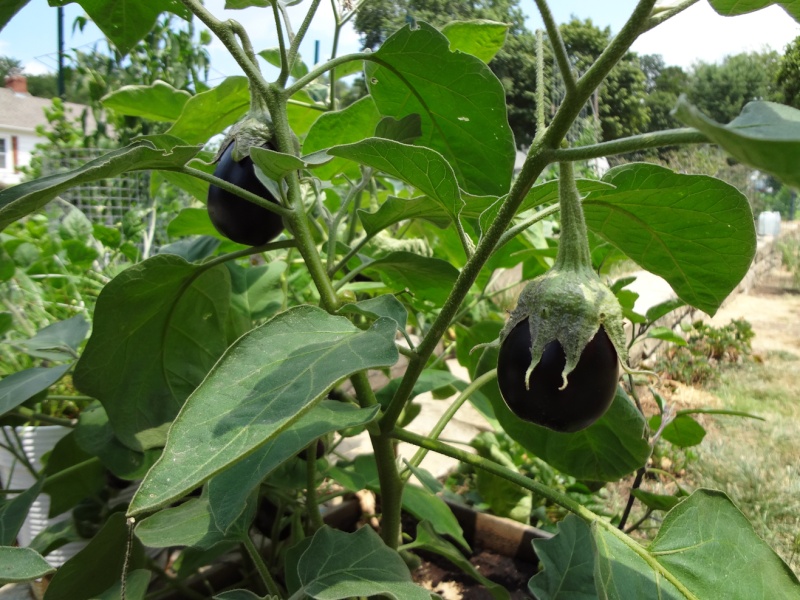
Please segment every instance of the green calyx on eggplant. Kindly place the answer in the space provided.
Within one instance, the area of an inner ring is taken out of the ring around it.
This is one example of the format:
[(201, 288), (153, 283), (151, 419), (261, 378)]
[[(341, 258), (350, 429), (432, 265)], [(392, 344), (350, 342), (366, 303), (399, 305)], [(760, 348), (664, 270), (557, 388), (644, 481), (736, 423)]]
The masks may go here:
[[(277, 214), (228, 191), (211, 184), (208, 191), (207, 206), (209, 217), (215, 228), (224, 236), (232, 241), (251, 246), (259, 246), (274, 240), (284, 229), (282, 218)], [(215, 176), (273, 203), (280, 203), (258, 178), (248, 150), (253, 146), (275, 149), (271, 143), (271, 130), (265, 119), (247, 117), (235, 125), (223, 144), (216, 158)]]
[(561, 432), (576, 432), (589, 426), (604, 414), (614, 399), (619, 377), (619, 363), (626, 355), (622, 310), (614, 294), (601, 280), (592, 268), (583, 213), (570, 165), (562, 163), (560, 183), (561, 233), (557, 258), (551, 270), (528, 283), (520, 295), (518, 303), (501, 333), (498, 363), (498, 384), (506, 405), (518, 418)]

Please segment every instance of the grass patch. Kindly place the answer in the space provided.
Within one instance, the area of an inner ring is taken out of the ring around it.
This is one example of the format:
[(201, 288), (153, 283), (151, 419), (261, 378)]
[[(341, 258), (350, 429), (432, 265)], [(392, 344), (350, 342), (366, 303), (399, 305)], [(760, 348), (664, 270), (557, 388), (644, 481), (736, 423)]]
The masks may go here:
[(724, 490), (749, 519), (757, 532), (796, 572), (800, 572), (800, 459), (800, 409), (796, 397), (796, 390), (800, 389), (800, 370), (796, 364), (797, 356), (783, 352), (767, 354), (763, 363), (752, 363), (724, 369), (711, 391), (720, 398), (725, 408), (750, 412), (767, 419), (763, 421), (731, 417), (715, 417), (705, 441), (697, 448), (697, 460), (688, 469), (687, 480), (694, 487), (707, 487)]

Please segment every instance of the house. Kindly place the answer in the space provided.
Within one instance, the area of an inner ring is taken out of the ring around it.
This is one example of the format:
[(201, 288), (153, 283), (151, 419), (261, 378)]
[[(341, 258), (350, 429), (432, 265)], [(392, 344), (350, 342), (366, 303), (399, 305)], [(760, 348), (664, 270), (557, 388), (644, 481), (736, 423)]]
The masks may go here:
[[(18, 183), (23, 179), (19, 168), (29, 164), (34, 146), (47, 140), (36, 133), (37, 126), (49, 126), (43, 110), (51, 106), (51, 99), (35, 97), (28, 94), (26, 78), (19, 74), (12, 74), (5, 78), (5, 88), (0, 88), (0, 187)], [(76, 103), (64, 102), (65, 110), (71, 120), (78, 120), (88, 107)]]

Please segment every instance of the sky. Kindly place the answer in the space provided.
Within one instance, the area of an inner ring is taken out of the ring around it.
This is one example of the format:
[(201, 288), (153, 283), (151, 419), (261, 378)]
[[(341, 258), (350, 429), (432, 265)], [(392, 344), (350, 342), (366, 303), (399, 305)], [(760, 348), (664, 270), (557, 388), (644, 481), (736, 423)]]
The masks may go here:
[[(780, 8), (775, 6), (741, 17), (720, 17), (705, 0), (701, 1), (638, 39), (632, 49), (641, 54), (661, 54), (667, 64), (690, 68), (696, 61), (719, 62), (727, 55), (748, 51), (761, 51), (769, 48), (782, 52), (785, 46), (800, 34), (800, 26)], [(10, 56), (22, 61), (28, 74), (36, 74), (55, 70), (57, 63), (56, 9), (49, 7), (46, 0), (31, 0), (0, 33), (0, 56)], [(568, 21), (572, 15), (590, 19), (597, 25), (618, 31), (635, 5), (636, 0), (618, 0), (603, 2), (595, 0), (551, 0), (550, 7), (558, 23)], [(205, 0), (206, 7), (221, 19), (232, 18), (244, 24), (257, 51), (277, 45), (271, 20), (271, 11), (255, 8), (240, 10), (224, 10), (225, 0)], [(324, 0), (301, 48), (301, 55), (308, 64), (314, 63), (315, 40), (320, 42), (320, 59), (324, 60), (331, 54), (332, 14), (330, 3)], [(89, 25), (84, 32), (73, 31), (72, 23), (83, 11), (76, 3), (65, 6), (66, 48), (89, 47), (100, 42), (102, 35), (96, 27)], [(210, 80), (212, 84), (229, 75), (241, 74), (240, 70), (219, 41), (215, 38), (210, 47), (212, 69)], [(360, 51), (358, 35), (349, 27), (341, 35), (338, 54)], [(532, 0), (521, 0), (520, 5), (527, 16), (527, 26), (532, 30), (543, 27)], [(299, 26), (309, 2), (305, 1), (289, 9), (293, 27)], [(266, 76), (270, 75), (270, 68), (265, 66)]]

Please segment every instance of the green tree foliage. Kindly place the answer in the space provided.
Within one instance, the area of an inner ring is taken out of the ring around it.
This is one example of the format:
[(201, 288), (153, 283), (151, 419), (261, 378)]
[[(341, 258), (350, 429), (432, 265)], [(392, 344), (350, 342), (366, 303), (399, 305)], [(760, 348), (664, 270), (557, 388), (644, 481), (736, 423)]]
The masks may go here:
[[(602, 138), (607, 141), (646, 131), (649, 121), (649, 115), (644, 101), (646, 96), (646, 78), (636, 54), (629, 52), (614, 68), (595, 96), (593, 110), (600, 119)], [(585, 72), (608, 44), (612, 37), (610, 28), (599, 28), (589, 19), (583, 20), (573, 17), (569, 22), (561, 25), (560, 29), (566, 48), (579, 74)]]
[(0, 56), (0, 86), (5, 86), (5, 78), (14, 71), (21, 71), (23, 67), (22, 62), (18, 59), (6, 56)]
[(680, 66), (666, 66), (662, 55), (641, 55), (639, 61), (643, 72), (646, 78), (645, 91), (646, 89), (645, 103), (649, 116), (649, 121), (646, 131), (657, 131), (679, 127), (680, 123), (671, 113), (677, 102), (679, 95), (687, 91), (689, 79), (688, 75)]
[(720, 64), (698, 63), (694, 67), (687, 96), (702, 111), (720, 123), (727, 123), (737, 116), (746, 103), (757, 100), (777, 100), (777, 92), (775, 82), (780, 64), (779, 56), (775, 51), (763, 52), (743, 53), (726, 57)]
[[(360, 33), (365, 47), (376, 49), (388, 35), (408, 23), (424, 21), (439, 27), (455, 19), (487, 19), (510, 23), (507, 43), (488, 65), (503, 84), (508, 104), (509, 120), (518, 146), (528, 145), (535, 135), (536, 85), (535, 71), (536, 59), (536, 37), (526, 28), (518, 0), (484, 1), (465, 3), (452, 0), (381, 0), (367, 4), (360, 9), (355, 21), (356, 30)], [(645, 79), (635, 53), (629, 53), (612, 72), (601, 87), (587, 110), (588, 114), (597, 113), (601, 123), (602, 139), (609, 140), (645, 131), (649, 123), (648, 111), (645, 105)], [(605, 48), (612, 36), (609, 28), (599, 28), (590, 21), (574, 18), (559, 27), (575, 69), (582, 74)], [(563, 87), (554, 64), (551, 46), (547, 40), (544, 47), (545, 81), (551, 84), (545, 95), (551, 107), (557, 106), (563, 98)]]
[(800, 108), (800, 37), (797, 37), (788, 45), (783, 56), (781, 57), (776, 75), (776, 83), (783, 103), (787, 104), (796, 108)]

